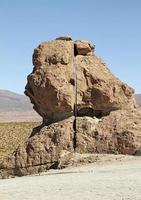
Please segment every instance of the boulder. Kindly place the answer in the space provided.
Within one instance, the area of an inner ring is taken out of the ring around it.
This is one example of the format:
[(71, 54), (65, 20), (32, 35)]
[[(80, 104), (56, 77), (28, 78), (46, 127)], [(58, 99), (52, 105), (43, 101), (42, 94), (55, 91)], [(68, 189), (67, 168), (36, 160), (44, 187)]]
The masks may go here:
[[(140, 155), (139, 153), (141, 149), (141, 113), (138, 109), (133, 112), (130, 112), (126, 110), (121, 110), (113, 111), (107, 116), (105, 116), (100, 119), (96, 118), (97, 117), (92, 118), (87, 116), (81, 117), (77, 117), (76, 122), (76, 132), (74, 132), (73, 126), (74, 120), (74, 116), (59, 122), (46, 126), (45, 126), (40, 130), (33, 136), (28, 139), (28, 141), (18, 147), (18, 149), (9, 157), (4, 160), (0, 167), (1, 177), (6, 178), (10, 176), (20, 176), (38, 173), (54, 168), (60, 168), (68, 166), (72, 161), (76, 153), (83, 154), (95, 154), (99, 153), (104, 154), (119, 154)], [(91, 157), (88, 161), (91, 162)]]
[(105, 116), (100, 119), (87, 117), (79, 117), (77, 120), (77, 129), (76, 144), (76, 148), (75, 150), (79, 153), (104, 153), (125, 154), (134, 155), (138, 153), (136, 152), (139, 152), (141, 148), (141, 113), (139, 109), (137, 109), (132, 112), (125, 110), (120, 110), (112, 111), (109, 115)]
[(43, 117), (43, 121), (47, 123), (46, 124), (64, 119), (73, 115), (74, 105), (77, 105), (78, 113), (85, 115), (87, 115), (86, 110), (88, 110), (95, 115), (104, 115), (109, 112), (113, 110), (122, 109), (129, 109), (131, 110), (137, 107), (133, 96), (134, 90), (125, 84), (115, 77), (107, 67), (105, 63), (93, 53), (94, 46), (87, 41), (81, 40), (76, 41), (72, 41), (69, 36), (64, 36), (52, 41), (42, 43), (34, 50), (33, 59), (33, 66), (34, 64), (33, 72), (29, 75), (27, 79), (28, 81), (25, 89), (25, 93), (30, 99), (34, 106), (34, 109)]
[(57, 37), (56, 40), (60, 40), (71, 41), (73, 39), (69, 36), (59, 36), (61, 37)]
[(74, 103), (73, 95), (74, 91), (73, 86), (70, 82), (73, 77), (73, 69), (72, 65), (73, 59), (72, 60), (73, 54), (73, 41), (56, 40), (54, 41), (45, 42), (40, 45), (34, 50), (33, 59), (34, 68), (32, 73), (28, 77), (28, 82), (26, 86), (25, 93), (31, 100), (34, 106), (34, 108), (44, 119), (48, 119), (53, 117), (56, 115), (60, 115), (60, 117), (66, 115), (72, 115)]
[(75, 52), (76, 50), (75, 55), (85, 55), (83, 56), (88, 55), (93, 55), (93, 51), (95, 47), (95, 45), (91, 45), (88, 41), (82, 40), (78, 40), (74, 42)]
[[(134, 90), (126, 84), (121, 81), (113, 75), (106, 65), (101, 59), (96, 56), (85, 56), (79, 55), (75, 57), (75, 63), (77, 67), (77, 107), (79, 111), (83, 108), (90, 108), (96, 113), (102, 114), (103, 115), (113, 110), (124, 109), (128, 110), (126, 109), (132, 110), (138, 107), (133, 96)], [(85, 111), (84, 114), (85, 116)]]
[[(6, 158), (0, 165), (0, 171), (1, 177), (5, 178), (11, 176), (20, 176), (37, 173), (53, 168), (58, 168), (65, 167), (74, 162), (76, 154), (90, 154), (105, 153), (140, 155), (141, 149), (141, 111), (136, 103), (133, 95), (134, 90), (114, 76), (103, 61), (94, 54), (94, 46), (87, 41), (82, 40), (74, 41), (68, 36), (63, 36), (55, 40), (42, 43), (34, 50), (33, 59), (33, 63), (34, 67), (32, 73), (28, 76), (25, 90), (25, 94), (29, 97), (35, 109), (43, 118), (43, 123), (40, 127), (34, 128), (30, 137), (24, 144), (19, 146), (13, 154)], [(84, 160), (78, 159), (78, 162), (93, 162), (94, 158), (84, 158)]]
[(20, 176), (41, 172), (42, 170), (44, 171), (51, 168), (57, 168), (59, 161), (60, 153), (64, 150), (69, 151), (69, 154), (70, 153), (74, 151), (73, 142), (74, 134), (73, 129), (73, 125), (74, 117), (70, 117), (70, 118), (65, 120), (58, 123), (54, 123), (48, 126), (45, 126), (38, 132), (32, 137), (29, 138), (24, 144), (25, 145), (20, 145), (14, 153), (10, 157), (6, 158), (0, 166), (0, 169), (2, 169), (1, 174), (2, 177), (13, 176), (15, 175)]

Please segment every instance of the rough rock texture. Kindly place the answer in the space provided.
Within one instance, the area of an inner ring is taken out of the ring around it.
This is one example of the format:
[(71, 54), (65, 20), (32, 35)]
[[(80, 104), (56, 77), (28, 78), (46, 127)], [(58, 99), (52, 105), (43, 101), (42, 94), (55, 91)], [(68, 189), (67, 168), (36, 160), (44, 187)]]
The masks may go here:
[(73, 125), (74, 117), (69, 118), (64, 121), (62, 121), (59, 123), (55, 123), (51, 125), (47, 126), (45, 126), (37, 133), (33, 137), (29, 138), (27, 142), (26, 141), (24, 145), (19, 146), (19, 147), (13, 155), (8, 158), (1, 164), (0, 168), (4, 169), (1, 172), (2, 176), (16, 175), (19, 176), (35, 173), (39, 173), (41, 171), (46, 170), (50, 168), (55, 168), (58, 166), (60, 154), (61, 154), (62, 150), (66, 150), (70, 153), (74, 151), (73, 144)]
[(79, 110), (83, 107), (89, 107), (93, 109), (95, 111), (100, 111), (106, 113), (113, 110), (122, 109), (131, 109), (129, 110), (136, 108), (137, 106), (134, 100), (133, 95), (134, 90), (122, 82), (113, 75), (102, 60), (95, 56), (83, 56), (79, 55), (75, 58), (77, 69), (77, 106)]
[(74, 46), (76, 51), (75, 54), (78, 55), (91, 55), (94, 53), (92, 51), (94, 50), (95, 46), (90, 44), (88, 41), (80, 40), (78, 40), (74, 42)]
[(77, 119), (77, 126), (76, 147), (76, 151), (80, 153), (105, 153), (124, 154), (128, 154), (132, 155), (136, 154), (141, 147), (141, 114), (140, 110), (135, 110), (134, 112), (130, 112), (126, 110), (116, 110), (118, 111), (113, 111), (107, 116), (103, 117), (100, 119), (95, 118), (93, 119), (89, 117), (81, 117)]
[(30, 97), (35, 109), (43, 118), (43, 124), (32, 132), (31, 137), (10, 156), (4, 160), (0, 167), (1, 176), (5, 177), (17, 175), (19, 176), (36, 173), (47, 170), (51, 168), (60, 168), (66, 166), (72, 161), (74, 153), (106, 153), (123, 154), (140, 155), (141, 149), (141, 111), (138, 107), (133, 96), (134, 90), (122, 82), (111, 73), (104, 62), (93, 53), (95, 46), (86, 41), (82, 40), (74, 41), (68, 36), (56, 38), (56, 40), (43, 43), (36, 48), (33, 55), (33, 63), (34, 65), (33, 72), (29, 75), (25, 93)]
[(62, 37), (57, 37), (56, 40), (60, 40), (71, 41), (73, 39), (69, 36), (60, 36)]
[(25, 93), (30, 97), (31, 101), (34, 105), (34, 109), (45, 119), (54, 114), (58, 113), (65, 113), (63, 112), (72, 113), (74, 104), (73, 93), (73, 85), (69, 82), (73, 77), (73, 70), (72, 65), (73, 59), (73, 45), (72, 41), (54, 40), (56, 41), (51, 41), (42, 43), (39, 47), (34, 50), (33, 59), (34, 68), (32, 73), (28, 77), (28, 82)]
[[(106, 153), (138, 155), (139, 150), (141, 150), (141, 114), (139, 110), (134, 111), (136, 112), (131, 112), (124, 110), (120, 110), (118, 111), (113, 111), (107, 116), (100, 119), (88, 117), (77, 117), (76, 132), (76, 145), (74, 148), (74, 136), (73, 125), (74, 117), (71, 117), (62, 121), (58, 123), (54, 123), (48, 126), (45, 126), (25, 143), (26, 144), (20, 146), (13, 155), (3, 161), (0, 167), (4, 170), (1, 170), (1, 177), (15, 176), (13, 175), (21, 176), (35, 173), (39, 173), (47, 170), (53, 168), (61, 168), (69, 164), (73, 158), (73, 152), (82, 153)], [(89, 158), (89, 162), (91, 162), (91, 158)]]
[[(123, 83), (112, 74), (103, 61), (93, 54), (94, 45), (92, 45), (88, 42), (83, 40), (81, 42), (80, 40), (73, 42), (70, 37), (64, 36), (66, 37), (60, 37), (53, 41), (45, 42), (40, 45), (34, 50), (33, 59), (34, 68), (32, 73), (28, 77), (28, 84), (27, 82), (25, 93), (30, 97), (31, 101), (34, 105), (34, 109), (42, 116), (44, 120), (50, 120), (57, 119), (62, 117), (62, 119), (70, 116), (73, 114), (74, 104), (76, 104), (75, 99), (75, 83), (77, 86), (77, 104), (78, 110), (85, 108), (91, 108), (95, 111), (102, 112), (106, 113), (112, 110), (121, 109), (132, 109), (136, 107), (136, 104), (132, 95), (134, 90)], [(75, 79), (75, 71), (77, 75), (77, 80), (73, 80)]]

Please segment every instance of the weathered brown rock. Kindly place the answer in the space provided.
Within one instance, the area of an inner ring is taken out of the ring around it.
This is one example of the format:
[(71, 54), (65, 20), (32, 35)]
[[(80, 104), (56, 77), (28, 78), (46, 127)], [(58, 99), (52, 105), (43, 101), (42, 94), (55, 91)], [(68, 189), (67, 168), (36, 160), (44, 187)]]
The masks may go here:
[[(133, 96), (134, 90), (122, 82), (113, 75), (107, 67), (105, 63), (93, 53), (94, 46), (86, 41), (73, 41), (69, 36), (64, 36), (56, 39), (56, 40), (43, 43), (36, 48), (33, 55), (33, 61), (34, 67), (33, 72), (29, 75), (25, 93), (30, 97), (35, 109), (43, 118), (43, 123), (41, 127), (34, 130), (31, 136), (25, 144), (20, 146), (12, 155), (4, 160), (0, 167), (1, 176), (5, 177), (18, 175), (19, 176), (36, 173), (52, 168), (58, 168), (66, 166), (73, 160), (74, 153), (106, 153), (139, 155), (141, 151), (141, 112), (136, 103)], [(75, 114), (76, 116), (71, 116)]]
[(88, 41), (82, 40), (78, 40), (74, 42), (74, 46), (76, 51), (76, 55), (85, 55), (83, 56), (88, 55), (93, 55), (93, 51), (95, 47), (95, 45), (91, 45)]
[[(77, 117), (76, 124), (76, 136), (74, 133), (73, 127), (74, 117), (71, 117), (60, 122), (51, 124), (51, 125), (43, 127), (41, 130), (32, 137), (23, 145), (19, 146), (15, 153), (4, 161), (1, 166), (1, 176), (5, 177), (9, 176), (14, 176), (16, 175), (21, 176), (36, 173), (40, 173), (41, 171), (45, 171), (51, 168), (60, 168), (69, 165), (72, 161), (73, 153), (101, 153), (128, 154), (133, 155), (137, 153), (141, 150), (141, 112), (138, 110), (131, 112), (124, 110), (118, 110), (110, 113), (110, 115), (100, 118), (102, 119), (87, 117)], [(76, 140), (75, 147), (74, 145), (74, 136)]]
[[(94, 45), (91, 45), (88, 41), (80, 40), (73, 42), (70, 37), (65, 36), (58, 38), (54, 41), (45, 42), (40, 45), (34, 50), (33, 59), (34, 68), (32, 73), (28, 77), (28, 81), (25, 92), (30, 98), (35, 110), (43, 117), (44, 121), (58, 121), (67, 117), (71, 116), (73, 114), (74, 104), (77, 104), (77, 108), (83, 112), (85, 116), (85, 108), (90, 108), (91, 108), (93, 112), (97, 112), (106, 113), (112, 110), (121, 109), (134, 109), (136, 106), (133, 96), (134, 90), (123, 83), (112, 74), (103, 61), (93, 54)], [(75, 94), (77, 94), (77, 102), (75, 102)], [(75, 72), (77, 75), (77, 80), (75, 80)], [(75, 84), (77, 85), (75, 89)], [(74, 90), (77, 88), (77, 91)], [(80, 109), (84, 108), (83, 110)]]
[(72, 59), (73, 55), (73, 45), (72, 41), (54, 40), (56, 41), (51, 41), (42, 43), (39, 47), (34, 50), (33, 59), (34, 68), (32, 73), (28, 77), (28, 81), (25, 93), (30, 97), (31, 101), (34, 105), (34, 109), (45, 119), (55, 114), (60, 113), (72, 113), (74, 104), (73, 93), (73, 85), (69, 82), (73, 77)]
[(60, 36), (62, 37), (57, 37), (56, 40), (60, 40), (71, 41), (73, 39), (69, 36)]
[(74, 151), (73, 142), (74, 135), (73, 130), (73, 125), (74, 117), (69, 118), (64, 121), (62, 121), (59, 123), (55, 123), (51, 125), (47, 126), (45, 126), (37, 133), (33, 137), (29, 138), (27, 142), (26, 141), (24, 145), (19, 146), (15, 153), (4, 161), (0, 167), (0, 168), (4, 169), (1, 172), (2, 176), (16, 175), (19, 176), (35, 173), (37, 173), (43, 170), (46, 170), (50, 168), (54, 168), (58, 166), (59, 162), (60, 153), (64, 150), (69, 151), (70, 153)]
[(83, 56), (80, 55), (76, 56), (75, 61), (77, 68), (77, 104), (78, 110), (84, 107), (88, 107), (93, 109), (95, 111), (99, 111), (102, 113), (106, 113), (113, 110), (122, 109), (129, 109), (131, 110), (137, 107), (133, 96), (134, 90), (122, 82), (113, 75), (107, 67), (105, 63), (99, 58), (95, 56)]
[(137, 109), (132, 112), (125, 110), (120, 110), (112, 111), (109, 115), (105, 116), (100, 119), (95, 118), (93, 119), (89, 117), (81, 117), (77, 119), (77, 128), (76, 151), (80, 153), (105, 153), (124, 154), (128, 154), (133, 155), (137, 153), (140, 148), (141, 150), (141, 114), (140, 110)]

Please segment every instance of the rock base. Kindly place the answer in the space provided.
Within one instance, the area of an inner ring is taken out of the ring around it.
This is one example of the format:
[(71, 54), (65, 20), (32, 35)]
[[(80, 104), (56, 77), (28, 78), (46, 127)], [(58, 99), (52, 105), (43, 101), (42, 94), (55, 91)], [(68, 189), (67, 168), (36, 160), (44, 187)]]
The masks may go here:
[[(123, 110), (113, 111), (107, 116), (102, 117), (101, 119), (88, 117), (77, 117), (76, 124), (76, 136), (73, 129), (74, 116), (59, 122), (51, 124), (52, 125), (42, 127), (35, 135), (29, 138), (27, 142), (20, 146), (18, 148), (11, 156), (7, 158), (1, 163), (0, 167), (1, 177), (5, 178), (13, 176), (22, 176), (26, 175), (39, 173), (48, 170), (52, 168), (62, 168), (68, 166), (72, 161), (74, 153), (87, 154), (87, 153), (92, 154), (98, 153), (103, 154), (103, 153), (114, 154), (125, 154), (134, 155), (141, 150), (141, 114), (140, 110), (136, 109), (132, 111)], [(91, 162), (94, 160), (88, 159), (82, 161), (85, 162)], [(74, 138), (75, 140), (75, 147), (74, 144)]]

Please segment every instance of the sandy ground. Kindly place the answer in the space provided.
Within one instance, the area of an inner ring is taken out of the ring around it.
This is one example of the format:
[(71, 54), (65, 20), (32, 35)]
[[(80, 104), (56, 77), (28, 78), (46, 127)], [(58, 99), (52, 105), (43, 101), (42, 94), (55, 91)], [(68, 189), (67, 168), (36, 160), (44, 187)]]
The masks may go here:
[(39, 175), (29, 176), (25, 177), (2, 180), (0, 180), (0, 200), (141, 200), (141, 157), (126, 157), (126, 159), (120, 159), (116, 161), (112, 162), (90, 164), (83, 166), (76, 167), (72, 167), (61, 170), (51, 170), (47, 173), (43, 173)]
[(0, 112), (0, 122), (32, 122), (36, 121), (34, 122), (42, 121), (41, 117), (33, 110), (34, 111), (21, 111), (17, 112), (19, 111)]

